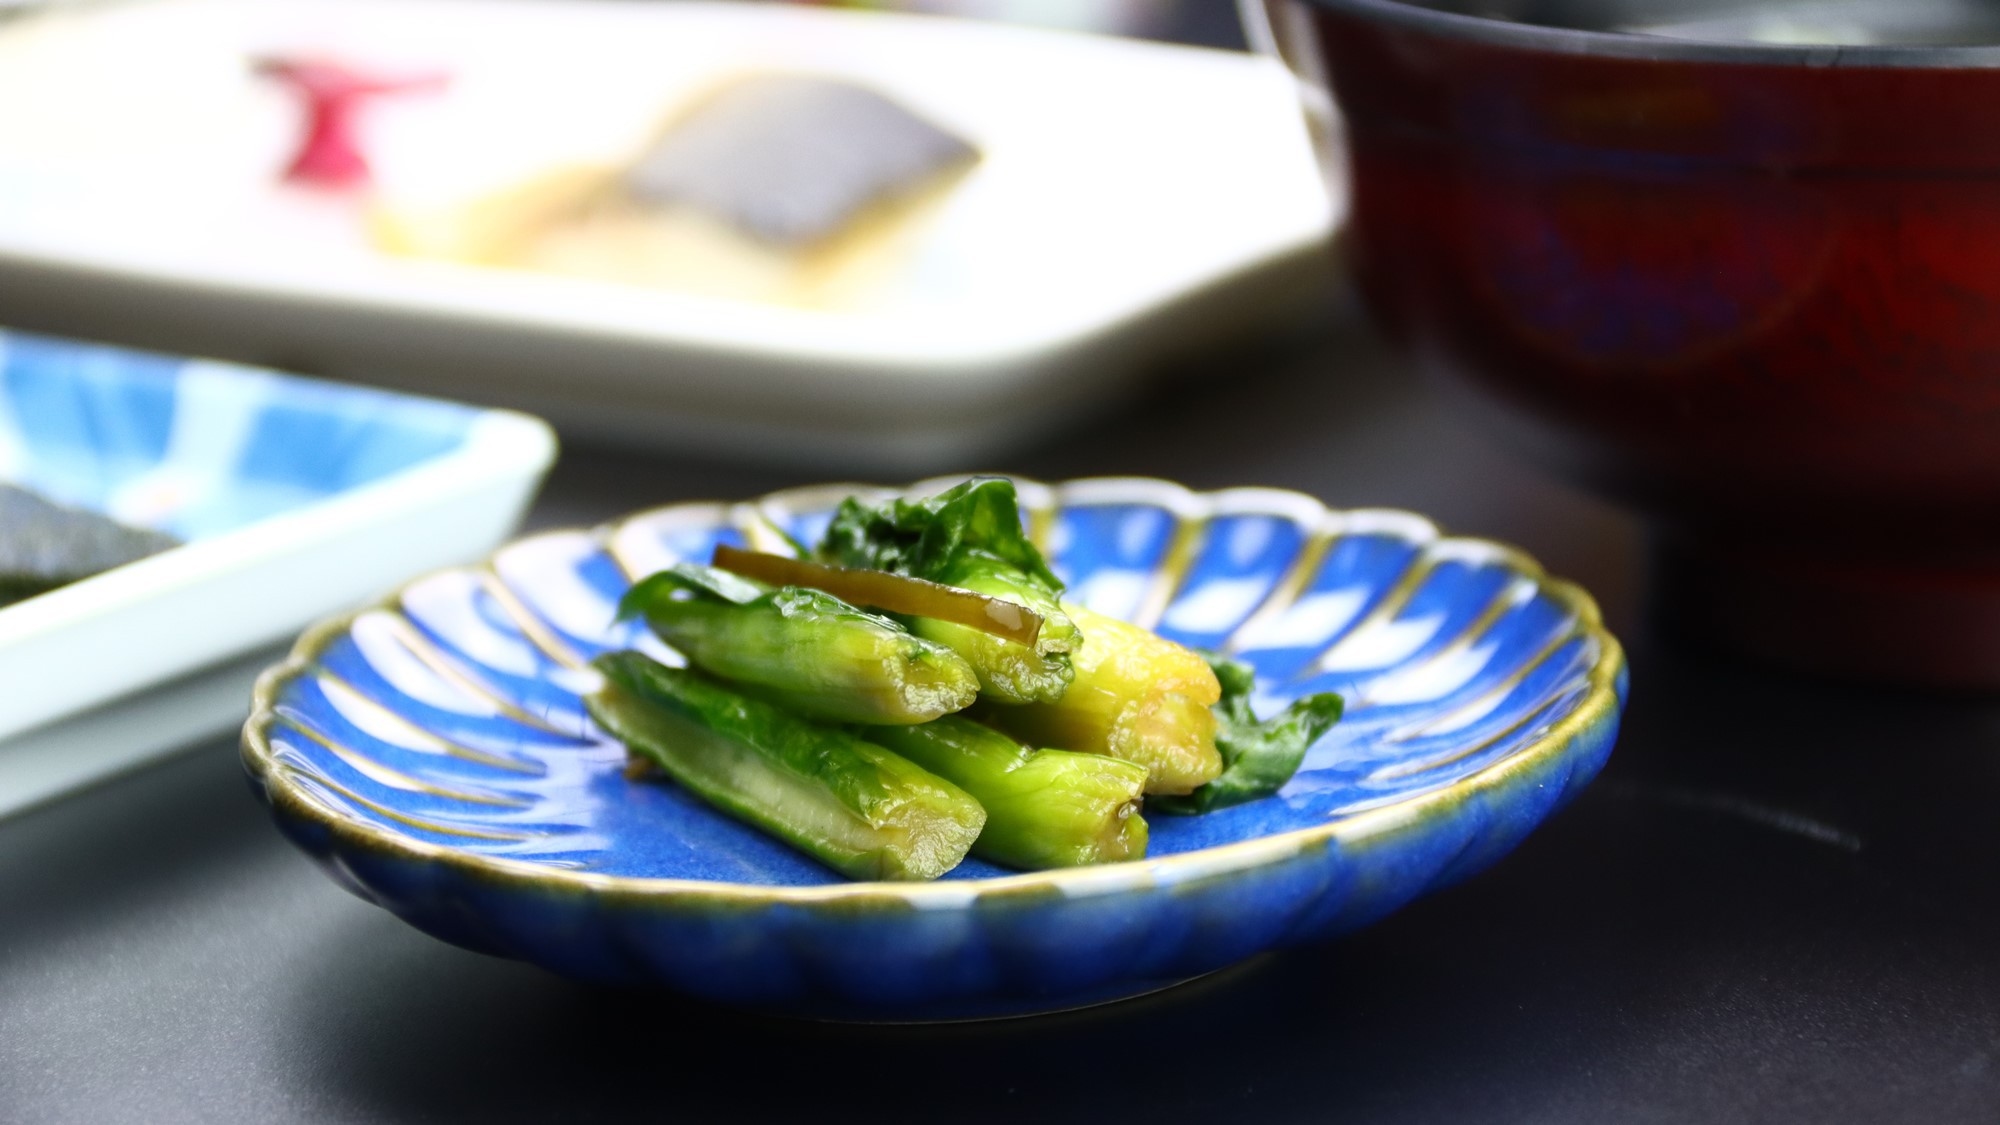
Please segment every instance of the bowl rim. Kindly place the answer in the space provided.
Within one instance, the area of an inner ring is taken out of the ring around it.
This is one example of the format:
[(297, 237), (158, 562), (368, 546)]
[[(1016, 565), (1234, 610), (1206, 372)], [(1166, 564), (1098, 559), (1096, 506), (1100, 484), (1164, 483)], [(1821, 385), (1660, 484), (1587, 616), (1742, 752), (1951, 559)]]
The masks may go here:
[[(401, 834), (314, 799), (273, 752), (268, 734), (282, 719), (275, 705), (279, 689), (312, 667), (321, 651), (363, 614), (397, 607), (403, 592), (426, 578), (420, 575), (375, 603), (323, 619), (306, 630), (285, 659), (259, 675), (241, 738), (241, 760), (255, 788), (276, 814), (329, 831), (332, 846), (307, 849), (321, 857), (337, 857), (348, 848), (407, 863), (443, 865), (461, 876), (542, 894), (581, 895), (664, 908), (819, 907), (842, 909), (947, 909), (1014, 895), (1088, 897), (1171, 887), (1284, 862), (1316, 850), (1362, 846), (1498, 788), (1564, 757), (1573, 744), (1619, 719), (1626, 690), (1627, 663), (1622, 645), (1606, 627), (1594, 598), (1577, 584), (1550, 576), (1532, 556), (1509, 544), (1473, 537), (1447, 537), (1426, 517), (1396, 509), (1334, 509), (1305, 494), (1283, 489), (1244, 488), (1197, 492), (1163, 479), (1138, 477), (1080, 478), (1053, 484), (1011, 476), (1025, 491), (1127, 493), (1132, 502), (1154, 502), (1171, 511), (1216, 507), (1221, 498), (1251, 495), (1317, 514), (1313, 529), (1338, 527), (1353, 517), (1415, 529), (1411, 535), (1425, 547), (1474, 550), (1504, 563), (1575, 615), (1575, 633), (1596, 643), (1598, 656), (1584, 677), (1590, 688), (1574, 709), (1532, 742), (1468, 776), (1433, 790), (1312, 826), (1162, 857), (976, 879), (919, 882), (849, 881), (807, 886), (735, 883), (672, 877), (608, 875), (474, 853)], [(510, 542), (582, 533), (606, 549), (622, 527), (675, 510), (742, 505), (688, 500), (637, 511), (590, 529), (553, 529)], [(898, 489), (872, 485), (816, 485), (771, 492), (746, 503), (757, 513), (770, 503), (842, 490), (899, 493), (935, 486), (936, 479)], [(480, 562), (432, 573), (492, 572), (492, 555)]]
[(1755, 43), (1743, 41), (1687, 39), (1634, 32), (1578, 29), (1515, 22), (1430, 8), (1400, 0), (1289, 0), (1301, 7), (1334, 12), (1372, 22), (1484, 45), (1607, 59), (1784, 66), (1803, 69), (2000, 69), (2000, 45), (1823, 45)]

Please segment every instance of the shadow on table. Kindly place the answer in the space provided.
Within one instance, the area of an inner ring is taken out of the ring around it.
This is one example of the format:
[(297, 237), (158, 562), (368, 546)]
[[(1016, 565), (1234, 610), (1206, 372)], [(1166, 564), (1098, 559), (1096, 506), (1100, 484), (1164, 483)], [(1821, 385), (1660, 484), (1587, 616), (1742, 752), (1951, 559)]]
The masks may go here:
[(361, 980), (350, 976), (375, 918), (323, 936), (326, 971), (300, 980), (294, 1036), (332, 1097), (383, 1118), (602, 1119), (636, 1113), (697, 1119), (1064, 1120), (1091, 1118), (1427, 1121), (1696, 1120), (1873, 1120), (1950, 1119), (2000, 1103), (2000, 983), (1991, 949), (2000, 921), (1990, 821), (2000, 770), (2000, 706), (1898, 698), (1747, 674), (1703, 660), (1641, 652), (1627, 736), (1603, 779), (1496, 869), (1345, 940), (1281, 954), (1155, 997), (1068, 1015), (988, 1024), (866, 1027), (761, 1019), (668, 996), (597, 991), (427, 942), (385, 943)]

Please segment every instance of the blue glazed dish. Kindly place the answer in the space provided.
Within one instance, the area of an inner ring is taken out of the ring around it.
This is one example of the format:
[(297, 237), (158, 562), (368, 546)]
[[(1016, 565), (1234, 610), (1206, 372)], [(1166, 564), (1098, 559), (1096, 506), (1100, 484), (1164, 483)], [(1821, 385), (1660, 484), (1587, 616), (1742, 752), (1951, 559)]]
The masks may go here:
[(612, 620), (615, 601), (633, 577), (725, 542), (784, 550), (782, 533), (810, 541), (840, 497), (882, 489), (836, 485), (775, 494), (752, 503), (674, 505), (600, 529), (536, 535), (505, 548), (486, 565), (433, 573), (377, 606), (317, 625), (260, 682), (243, 743), (245, 767), (285, 833), (350, 890), (444, 940), (592, 982), (665, 986), (733, 1005), (837, 1018), (932, 1019), (1026, 1014), (1134, 995), (1224, 967), (1262, 951), (1347, 932), (1493, 863), (1597, 774), (1614, 741), (1627, 683), (1623, 654), (1587, 594), (1498, 543), (1444, 537), (1423, 518), (1394, 511), (1331, 511), (1302, 495), (1257, 488), (1198, 494), (1159, 480), (1107, 479), (1020, 486), (1031, 529), (1077, 600), (1188, 644), (1230, 651), (1258, 667), (1260, 714), (1309, 691), (1341, 691), (1349, 711), (1278, 796), (1201, 817), (1154, 816), (1147, 860), (1023, 875), (971, 860), (933, 884), (854, 883), (662, 783), (625, 781), (622, 749), (595, 732), (579, 704), (594, 653), (635, 646), (675, 659), (648, 635)]
[[(262, 662), (252, 654), (290, 641), (311, 621), (436, 567), (482, 557), (506, 539), (555, 453), (549, 428), (524, 415), (291, 376), (246, 366), (0, 330), (0, 480), (65, 504), (173, 535), (180, 545), (0, 607), (0, 814), (241, 722), (240, 698)], [(234, 707), (220, 689), (241, 676)]]
[(0, 330), (0, 478), (66, 504), (106, 513), (192, 541), (208, 539), (369, 484), (461, 449), (483, 412), (460, 404), (288, 376), (256, 368)]

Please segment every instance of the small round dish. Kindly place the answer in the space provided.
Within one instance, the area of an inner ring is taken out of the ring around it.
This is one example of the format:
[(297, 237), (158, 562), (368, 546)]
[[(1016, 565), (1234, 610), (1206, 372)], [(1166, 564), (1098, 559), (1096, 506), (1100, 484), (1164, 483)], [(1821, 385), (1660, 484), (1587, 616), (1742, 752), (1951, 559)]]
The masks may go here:
[(1020, 875), (971, 860), (932, 884), (854, 883), (661, 783), (626, 781), (623, 750), (594, 730), (579, 704), (594, 653), (637, 646), (672, 655), (612, 613), (629, 580), (677, 558), (705, 558), (717, 541), (783, 550), (781, 531), (809, 541), (842, 496), (886, 490), (840, 484), (774, 494), (749, 503), (676, 504), (602, 528), (527, 537), (482, 564), (429, 575), (377, 606), (321, 623), (260, 680), (243, 740), (244, 765), (285, 833), (348, 889), (439, 938), (592, 982), (665, 986), (726, 1003), (803, 1015), (867, 1019), (980, 1018), (1064, 1009), (1151, 991), (1270, 950), (1350, 930), (1493, 863), (1597, 774), (1613, 743), (1627, 686), (1624, 657), (1589, 596), (1508, 546), (1443, 536), (1424, 518), (1390, 510), (1333, 511), (1300, 494), (1251, 488), (1199, 494), (1156, 479), (1104, 479), (1019, 486), (1032, 531), (1078, 601), (1193, 645), (1230, 651), (1258, 667), (1260, 713), (1309, 691), (1339, 690), (1350, 709), (1278, 796), (1200, 817), (1152, 816), (1152, 852), (1145, 861)]

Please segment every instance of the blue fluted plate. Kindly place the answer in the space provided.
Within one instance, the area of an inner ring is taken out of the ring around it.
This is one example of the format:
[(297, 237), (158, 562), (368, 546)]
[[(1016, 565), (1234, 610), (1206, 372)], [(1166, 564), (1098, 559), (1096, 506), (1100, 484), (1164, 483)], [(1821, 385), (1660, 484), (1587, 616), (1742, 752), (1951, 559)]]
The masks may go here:
[(348, 889), (447, 941), (595, 982), (664, 985), (720, 1001), (779, 1011), (858, 1018), (951, 1018), (1053, 1010), (1144, 992), (1279, 947), (1347, 931), (1492, 864), (1597, 773), (1612, 746), (1625, 693), (1625, 659), (1589, 596), (1508, 546), (1450, 537), (1408, 512), (1328, 510), (1304, 495), (1256, 488), (1199, 494), (1159, 480), (1109, 479), (1020, 487), (1031, 529), (1077, 600), (1190, 645), (1230, 650), (1258, 668), (1260, 714), (1309, 691), (1339, 690), (1349, 711), (1278, 796), (1199, 818), (1154, 817), (1145, 861), (1020, 875), (971, 859), (934, 884), (854, 883), (662, 783), (624, 780), (622, 748), (595, 732), (579, 703), (591, 655), (634, 645), (676, 659), (643, 631), (613, 622), (613, 606), (632, 578), (680, 558), (705, 559), (718, 541), (784, 550), (775, 529), (811, 541), (840, 497), (883, 490), (845, 485), (789, 491), (744, 504), (680, 504), (601, 529), (536, 535), (505, 548), (486, 565), (435, 573), (373, 608), (320, 624), (260, 683), (243, 742), (246, 766), (284, 831)]

